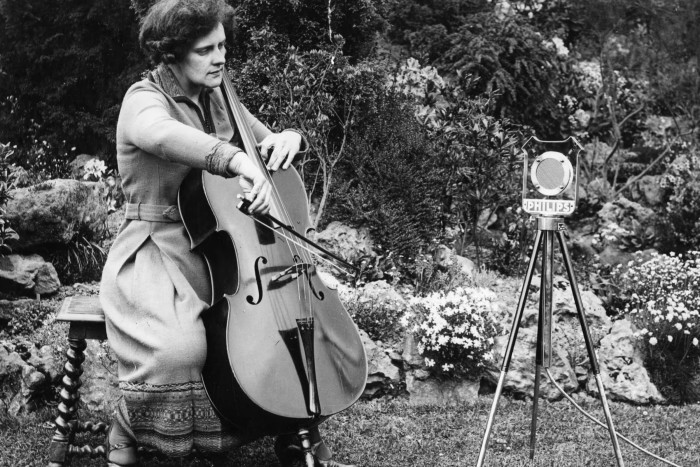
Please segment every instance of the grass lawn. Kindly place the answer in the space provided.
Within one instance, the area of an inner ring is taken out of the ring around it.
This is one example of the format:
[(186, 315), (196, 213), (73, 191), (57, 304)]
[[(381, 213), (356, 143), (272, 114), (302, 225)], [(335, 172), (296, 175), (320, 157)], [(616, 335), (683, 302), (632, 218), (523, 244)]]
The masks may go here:
[[(326, 439), (336, 452), (338, 460), (353, 461), (364, 467), (397, 466), (475, 466), (492, 397), (483, 395), (476, 405), (455, 407), (412, 407), (397, 401), (361, 402), (326, 422), (322, 430)], [(502, 397), (486, 459), (486, 466), (616, 466), (607, 430), (597, 427), (581, 415), (566, 401), (551, 403), (541, 401), (538, 435), (538, 448), (534, 462), (528, 461), (531, 403)], [(617, 430), (643, 447), (682, 466), (700, 466), (700, 405), (638, 407), (612, 402), (611, 409)], [(54, 415), (48, 410), (17, 419), (0, 417), (0, 466), (46, 466), (48, 441), (53, 431), (46, 424)], [(231, 454), (228, 465), (243, 467), (278, 466), (272, 448), (272, 440), (268, 438), (251, 444)], [(621, 442), (625, 465), (632, 467), (666, 465)], [(144, 461), (143, 466), (206, 466), (211, 464), (203, 460), (183, 461), (179, 460), (161, 461)], [(581, 405), (603, 421), (603, 415), (597, 399)], [(75, 459), (73, 466), (104, 466), (104, 460)]]

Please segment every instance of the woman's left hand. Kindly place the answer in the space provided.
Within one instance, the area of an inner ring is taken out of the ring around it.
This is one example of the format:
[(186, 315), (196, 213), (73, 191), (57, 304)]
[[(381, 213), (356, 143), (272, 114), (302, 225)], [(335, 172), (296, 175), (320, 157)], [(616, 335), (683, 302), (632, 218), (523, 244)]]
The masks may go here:
[(295, 156), (299, 151), (301, 146), (302, 138), (300, 134), (294, 131), (283, 131), (279, 133), (273, 133), (262, 140), (259, 144), (261, 154), (263, 158), (267, 158), (269, 153), (270, 148), (273, 148), (266, 165), (267, 169), (271, 171), (276, 171), (281, 165), (283, 169), (287, 169)]

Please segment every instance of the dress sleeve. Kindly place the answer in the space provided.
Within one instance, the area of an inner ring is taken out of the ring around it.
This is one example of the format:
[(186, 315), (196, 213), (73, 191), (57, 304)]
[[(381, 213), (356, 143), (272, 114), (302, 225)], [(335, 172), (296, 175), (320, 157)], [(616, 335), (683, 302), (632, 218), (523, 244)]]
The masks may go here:
[(124, 136), (125, 141), (136, 146), (145, 151), (161, 158), (195, 168), (207, 170), (218, 175), (230, 176), (226, 170), (221, 170), (240, 149), (227, 143), (223, 143), (217, 138), (177, 120), (170, 114), (167, 99), (158, 90), (143, 87), (129, 92), (123, 102), (118, 124), (119, 130)]

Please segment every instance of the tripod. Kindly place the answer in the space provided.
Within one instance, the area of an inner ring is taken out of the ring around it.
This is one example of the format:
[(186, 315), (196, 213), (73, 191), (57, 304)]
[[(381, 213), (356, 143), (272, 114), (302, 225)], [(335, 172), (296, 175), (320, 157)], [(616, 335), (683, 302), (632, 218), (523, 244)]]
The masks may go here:
[(542, 268), (536, 352), (536, 366), (534, 384), (534, 392), (530, 442), (530, 459), (534, 458), (536, 439), (537, 418), (540, 378), (543, 367), (547, 372), (551, 365), (552, 299), (553, 251), (553, 239), (556, 234), (571, 287), (591, 366), (596, 382), (603, 408), (618, 467), (624, 467), (623, 461), (601, 378), (597, 359), (586, 320), (582, 301), (574, 274), (571, 259), (565, 241), (563, 232), (566, 228), (561, 217), (537, 216), (537, 232), (533, 248), (507, 345), (495, 394), (478, 458), (477, 467), (483, 465), (496, 410), (510, 364), (521, 319), (523, 315), (528, 291), (531, 283), (538, 252), (542, 250)]

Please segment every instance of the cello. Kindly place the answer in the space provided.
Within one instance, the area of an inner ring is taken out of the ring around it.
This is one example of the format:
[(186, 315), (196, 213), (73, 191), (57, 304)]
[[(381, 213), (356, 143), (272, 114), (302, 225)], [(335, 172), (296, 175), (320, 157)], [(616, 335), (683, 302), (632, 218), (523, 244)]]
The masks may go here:
[(328, 288), (319, 277), (312, 256), (301, 240), (311, 227), (306, 194), (300, 175), (294, 168), (269, 172), (244, 117), (243, 109), (227, 74), (223, 73), (221, 88), (228, 106), (229, 117), (243, 149), (270, 181), (273, 188), (270, 215), (249, 215), (244, 202), (235, 208), (236, 199), (244, 199), (238, 178), (224, 178), (205, 171), (192, 170), (182, 183), (178, 195), (180, 212), (191, 242), (191, 249), (204, 257), (209, 270), (213, 293), (211, 306), (203, 315), (208, 351), (202, 379), (208, 397), (221, 418), (235, 427), (256, 437), (289, 433), (299, 433), (305, 452), (307, 465), (314, 466), (307, 430), (355, 403), (364, 390), (367, 374), (367, 359), (357, 328), (340, 301), (336, 291)]

